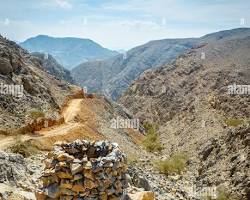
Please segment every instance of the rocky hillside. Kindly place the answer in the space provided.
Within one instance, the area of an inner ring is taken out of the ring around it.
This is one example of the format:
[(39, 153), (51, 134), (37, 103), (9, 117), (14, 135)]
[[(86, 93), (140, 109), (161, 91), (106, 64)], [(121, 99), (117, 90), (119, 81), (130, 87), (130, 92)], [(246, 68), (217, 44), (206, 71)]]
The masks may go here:
[(215, 41), (219, 41), (223, 39), (231, 39), (236, 36), (237, 38), (244, 37), (249, 34), (249, 29), (244, 28), (222, 31), (206, 35), (200, 38), (190, 39), (169, 39), (154, 41), (152, 41), (146, 44), (135, 48), (121, 55), (103, 61), (89, 62), (83, 63), (72, 70), (72, 74), (77, 83), (78, 83), (82, 86), (87, 86), (91, 92), (101, 92), (107, 96), (115, 100), (120, 97), (123, 92), (129, 87), (131, 83), (141, 75), (146, 70), (158, 67), (164, 64), (169, 63), (177, 57), (191, 48), (203, 43)]
[(45, 113), (50, 116), (56, 116), (59, 108), (65, 100), (66, 95), (70, 94), (70, 87), (65, 81), (57, 80), (52, 76), (45, 72), (42, 66), (30, 54), (15, 43), (0, 36), (0, 80), (1, 84), (0, 101), (0, 130), (7, 128), (14, 128), (24, 124), (25, 122), (25, 116), (33, 109), (35, 109)]
[(250, 158), (249, 141), (250, 134), (249, 130), (250, 104), (249, 92), (230, 94), (228, 90), (229, 86), (234, 84), (241, 85), (250, 85), (250, 70), (249, 66), (250, 62), (250, 33), (249, 29), (237, 29), (232, 31), (220, 32), (213, 35), (208, 35), (202, 38), (205, 43), (180, 56), (171, 63), (160, 67), (154, 70), (149, 70), (143, 73), (129, 88), (118, 101), (124, 105), (132, 111), (135, 115), (143, 120), (153, 122), (160, 125), (161, 140), (164, 144), (164, 151), (165, 155), (170, 155), (177, 152), (184, 152), (188, 155), (189, 161), (189, 166), (192, 170), (190, 177), (194, 185), (211, 185), (226, 187), (229, 192), (239, 195), (239, 199), (250, 199), (249, 182), (249, 156)]
[(52, 55), (43, 53), (35, 52), (31, 54), (38, 59), (36, 60), (38, 61), (40, 65), (42, 65), (47, 72), (55, 77), (59, 80), (63, 80), (69, 82), (69, 83), (73, 83), (74, 82), (69, 70), (65, 69), (62, 65), (60, 65)]
[(180, 54), (184, 52), (188, 49), (192, 47), (196, 44), (196, 39), (165, 39), (167, 40), (152, 41), (146, 44), (132, 49), (122, 55), (118, 55), (112, 58), (102, 61), (89, 62), (83, 63), (76, 67), (72, 70), (72, 74), (77, 83), (78, 83), (82, 86), (88, 87), (88, 90), (92, 92), (100, 92), (113, 99), (117, 99), (122, 93), (131, 83), (134, 80), (143, 72), (148, 69), (156, 67), (169, 62), (174, 59)]
[(30, 52), (39, 52), (48, 53), (54, 56), (58, 62), (68, 69), (71, 69), (81, 63), (86, 61), (103, 59), (111, 57), (117, 55), (118, 53), (102, 47), (102, 46), (89, 39), (73, 38), (74, 37), (57, 38), (44, 35), (40, 35), (33, 38), (30, 38), (19, 44)]

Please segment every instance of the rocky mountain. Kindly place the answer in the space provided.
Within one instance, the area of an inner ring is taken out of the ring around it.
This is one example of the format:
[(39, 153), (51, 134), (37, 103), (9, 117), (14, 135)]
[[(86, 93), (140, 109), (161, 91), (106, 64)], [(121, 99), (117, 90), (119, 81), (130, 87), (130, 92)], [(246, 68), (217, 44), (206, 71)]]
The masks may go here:
[(100, 45), (89, 39), (85, 39), (69, 37), (59, 38), (52, 37), (45, 35), (39, 35), (28, 39), (20, 43), (21, 46), (26, 49), (30, 52), (37, 52), (48, 53), (54, 56), (57, 61), (61, 64), (68, 69), (71, 69), (76, 66), (83, 62), (94, 60), (98, 60), (108, 58), (114, 56), (118, 54), (118, 52), (112, 51), (108, 49), (104, 48)]
[[(213, 186), (226, 188), (230, 193), (238, 195), (240, 199), (250, 199), (249, 182), (249, 171), (250, 145), (249, 140), (250, 134), (249, 130), (250, 104), (249, 92), (250, 74), (250, 70), (249, 66), (250, 62), (250, 29), (236, 29), (205, 36), (201, 38), (205, 43), (181, 55), (171, 63), (162, 66), (156, 69), (146, 71), (132, 84), (119, 100), (119, 102), (129, 109), (138, 117), (143, 121), (149, 121), (158, 124), (161, 140), (164, 145), (164, 149), (163, 154), (170, 155), (180, 152), (185, 152), (189, 159), (188, 164), (192, 171), (189, 180), (189, 185), (197, 187), (204, 186)], [(245, 84), (245, 91), (240, 87)]]
[(63, 103), (65, 98), (70, 92), (70, 87), (65, 81), (57, 80), (46, 72), (41, 64), (30, 54), (15, 43), (0, 36), (0, 78), (1, 84), (0, 99), (0, 130), (4, 130), (6, 128), (14, 128), (19, 127), (25, 123), (25, 117), (30, 110), (35, 109), (46, 112), (48, 115), (55, 116), (57, 115), (59, 107)]
[(99, 61), (89, 62), (83, 63), (76, 67), (72, 70), (72, 74), (77, 83), (78, 83), (82, 86), (86, 86), (90, 92), (100, 92), (113, 99), (117, 99), (122, 93), (131, 83), (134, 80), (143, 72), (148, 69), (154, 68), (170, 61), (176, 58), (179, 54), (183, 53), (188, 49), (192, 48), (196, 43), (196, 39), (167, 39), (165, 40), (152, 41), (146, 44), (132, 49), (125, 53), (103, 61)]
[(66, 69), (56, 61), (56, 60), (52, 55), (44, 53), (35, 52), (31, 54), (36, 58), (40, 65), (42, 65), (46, 71), (50, 74), (54, 76), (59, 80), (64, 80), (70, 83), (72, 83), (74, 82), (72, 77), (70, 71)]
[(77, 83), (78, 83), (82, 86), (88, 87), (89, 91), (96, 92), (101, 92), (114, 100), (118, 99), (123, 92), (129, 87), (132, 82), (140, 76), (140, 74), (149, 69), (156, 68), (162, 65), (170, 62), (189, 49), (197, 45), (211, 41), (218, 41), (222, 39), (226, 39), (233, 38), (236, 34), (239, 39), (240, 36), (244, 37), (249, 33), (249, 29), (236, 29), (218, 32), (206, 35), (200, 38), (184, 39), (169, 39), (154, 41), (152, 41), (146, 44), (132, 49), (126, 53), (106, 60), (93, 62), (88, 62), (81, 64), (72, 70), (72, 74)]

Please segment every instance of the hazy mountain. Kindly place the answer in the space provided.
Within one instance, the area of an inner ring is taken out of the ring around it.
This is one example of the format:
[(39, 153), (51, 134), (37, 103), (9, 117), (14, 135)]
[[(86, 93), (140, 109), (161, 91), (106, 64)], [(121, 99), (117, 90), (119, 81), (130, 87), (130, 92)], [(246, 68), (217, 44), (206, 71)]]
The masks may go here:
[(97, 92), (101, 92), (115, 100), (120, 96), (137, 77), (147, 69), (155, 68), (170, 62), (185, 51), (200, 44), (208, 42), (217, 41), (224, 39), (231, 39), (237, 35), (237, 38), (244, 37), (249, 33), (249, 29), (242, 28), (209, 34), (200, 38), (192, 39), (168, 39), (153, 41), (141, 46), (132, 49), (127, 52), (112, 58), (101, 61), (83, 63), (72, 70), (72, 75), (74, 78), (80, 85), (88, 87), (90, 91)]
[(250, 29), (236, 29), (238, 30), (225, 31), (206, 36), (201, 38), (209, 42), (181, 55), (174, 61), (159, 68), (144, 72), (129, 88), (118, 101), (124, 105), (143, 121), (149, 121), (160, 125), (160, 137), (165, 146), (164, 155), (170, 155), (176, 152), (185, 152), (188, 156), (192, 172), (189, 176), (194, 181), (193, 185), (199, 186), (200, 184), (213, 185), (221, 188), (227, 182), (227, 187), (230, 192), (238, 195), (240, 199), (249, 199), (250, 195), (248, 184), (250, 180), (248, 175), (249, 167), (249, 143), (250, 129), (249, 125), (250, 109), (250, 100), (249, 95), (245, 89), (245, 94), (230, 94), (227, 87), (235, 83), (238, 85), (249, 85), (250, 81)]
[(112, 51), (108, 49), (104, 48), (100, 45), (89, 39), (84, 39), (71, 37), (57, 38), (44, 35), (40, 35), (29, 39), (19, 44), (24, 48), (31, 52), (39, 52), (48, 53), (54, 56), (58, 62), (68, 69), (71, 69), (80, 63), (92, 60), (96, 60), (108, 58), (114, 56), (118, 54), (118, 52)]
[(74, 82), (69, 70), (65, 69), (62, 65), (60, 65), (52, 55), (44, 53), (35, 52), (31, 54), (37, 59), (37, 60), (44, 68), (48, 73), (54, 76), (58, 79), (60, 80), (64, 80), (70, 83), (72, 83)]
[(176, 58), (179, 54), (183, 53), (188, 49), (192, 48), (196, 43), (197, 39), (167, 39), (165, 40), (152, 41), (146, 44), (139, 46), (112, 58), (101, 61), (89, 62), (83, 63), (78, 66), (72, 70), (72, 75), (76, 81), (78, 83), (83, 86), (88, 86), (89, 91), (96, 92), (101, 92), (110, 97), (114, 99), (118, 98), (122, 93), (131, 83), (134, 80), (143, 72), (148, 69), (154, 68), (171, 61)]

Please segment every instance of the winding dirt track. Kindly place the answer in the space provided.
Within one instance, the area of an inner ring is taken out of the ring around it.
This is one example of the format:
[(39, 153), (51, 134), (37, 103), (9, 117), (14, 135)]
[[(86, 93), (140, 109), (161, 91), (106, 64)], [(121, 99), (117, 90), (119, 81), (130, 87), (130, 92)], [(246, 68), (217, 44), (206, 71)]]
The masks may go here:
[[(84, 99), (72, 99), (69, 103), (67, 108), (65, 108), (62, 114), (65, 120), (65, 123), (61, 125), (42, 130), (37, 132), (36, 136), (28, 135), (22, 135), (18, 136), (19, 139), (23, 141), (32, 140), (32, 139), (36, 140), (44, 138), (48, 138), (52, 136), (54, 137), (68, 133), (71, 130), (80, 127), (80, 124), (75, 122), (75, 118), (77, 115), (81, 110), (81, 103)], [(7, 136), (9, 137), (4, 137), (0, 138), (0, 150), (6, 149), (7, 147), (12, 145), (16, 142), (17, 138), (16, 136)]]

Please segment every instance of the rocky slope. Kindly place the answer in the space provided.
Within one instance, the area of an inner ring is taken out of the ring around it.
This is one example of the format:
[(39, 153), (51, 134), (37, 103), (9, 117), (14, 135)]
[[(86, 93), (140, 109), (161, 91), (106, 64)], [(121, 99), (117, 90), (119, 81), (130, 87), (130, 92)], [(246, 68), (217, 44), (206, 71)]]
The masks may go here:
[(39, 52), (48, 53), (54, 56), (58, 62), (68, 69), (71, 69), (80, 63), (92, 60), (96, 60), (108, 58), (117, 55), (118, 53), (102, 47), (102, 46), (89, 39), (73, 38), (74, 37), (57, 38), (44, 35), (40, 35), (33, 38), (30, 38), (19, 44), (30, 52)]
[[(70, 86), (65, 81), (57, 80), (52, 76), (45, 72), (43, 68), (30, 54), (15, 43), (0, 36), (0, 79), (1, 83), (0, 102), (0, 130), (5, 130), (5, 128), (15, 128), (25, 124), (25, 118), (31, 109), (35, 109), (45, 113), (49, 116), (56, 117), (60, 106), (64, 101), (66, 96), (70, 94), (71, 90)], [(16, 87), (13, 89), (9, 88), (11, 87)]]
[(74, 83), (74, 82), (69, 70), (65, 69), (62, 65), (60, 65), (52, 55), (43, 53), (35, 52), (31, 54), (37, 59), (37, 60), (44, 68), (47, 72), (55, 77), (59, 80), (63, 80), (68, 82), (70, 83)]
[(203, 38), (206, 43), (180, 56), (173, 62), (153, 70), (149, 70), (143, 73), (129, 88), (118, 101), (128, 108), (138, 117), (142, 120), (154, 122), (160, 125), (161, 140), (164, 144), (164, 155), (170, 155), (177, 152), (185, 152), (189, 158), (189, 164), (192, 169), (191, 178), (188, 183), (200, 186), (207, 186), (211, 185), (220, 186), (228, 189), (232, 193), (237, 194), (242, 199), (250, 199), (249, 184), (249, 158), (250, 154), (249, 145), (249, 139), (250, 135), (249, 130), (250, 104), (249, 92), (244, 94), (229, 94), (228, 90), (228, 86), (235, 83), (239, 85), (249, 85), (250, 81), (250, 57), (249, 53), (250, 47), (250, 34), (249, 29), (235, 29), (237, 30), (216, 33), (215, 35), (209, 35)]
[(89, 91), (94, 92), (100, 92), (113, 99), (117, 99), (121, 94), (131, 83), (134, 80), (143, 72), (148, 69), (156, 67), (169, 62), (174, 59), (180, 54), (184, 52), (195, 45), (196, 41), (195, 39), (165, 39), (167, 40), (152, 41), (146, 44), (132, 49), (122, 55), (115, 56), (115, 57), (102, 61), (89, 62), (83, 63), (76, 67), (72, 70), (72, 74), (77, 83), (78, 83), (82, 86), (88, 87)]
[(100, 92), (115, 100), (120, 97), (123, 92), (129, 87), (132, 82), (136, 79), (146, 70), (158, 67), (164, 64), (169, 63), (177, 57), (191, 48), (206, 42), (215, 41), (219, 41), (223, 39), (231, 39), (236, 36), (237, 38), (249, 35), (249, 29), (245, 28), (240, 29), (236, 29), (218, 32), (206, 35), (200, 38), (186, 39), (169, 39), (154, 41), (152, 41), (144, 45), (134, 48), (123, 54), (103, 61), (91, 62), (87, 62), (79, 65), (72, 70), (72, 74), (77, 83), (78, 83), (82, 86), (88, 87), (90, 92)]

